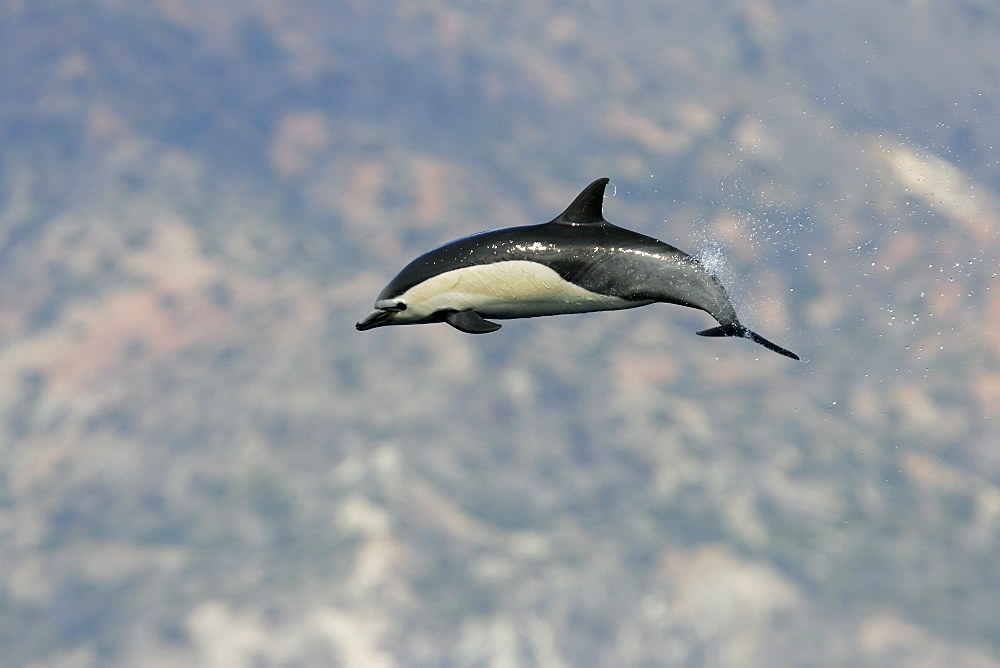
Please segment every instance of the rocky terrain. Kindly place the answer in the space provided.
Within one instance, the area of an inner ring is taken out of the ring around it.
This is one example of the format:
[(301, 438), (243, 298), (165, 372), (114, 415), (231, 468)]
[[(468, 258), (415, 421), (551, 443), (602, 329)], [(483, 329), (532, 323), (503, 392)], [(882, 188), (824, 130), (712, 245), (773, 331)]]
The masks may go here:
[[(698, 3), (420, 2), (9, 0), (0, 4), (0, 648), (3, 665), (406, 666), (1000, 666), (1000, 301), (997, 275), (1000, 258), (1000, 9), (987, 0)], [(610, 176), (607, 219), (698, 253), (725, 280), (745, 323), (804, 357), (799, 364), (742, 340), (697, 338), (712, 322), (699, 312), (659, 305), (630, 311), (507, 322), (499, 333), (473, 338), (442, 325), (354, 331), (384, 283), (413, 256), (462, 234), (552, 219), (591, 179)]]

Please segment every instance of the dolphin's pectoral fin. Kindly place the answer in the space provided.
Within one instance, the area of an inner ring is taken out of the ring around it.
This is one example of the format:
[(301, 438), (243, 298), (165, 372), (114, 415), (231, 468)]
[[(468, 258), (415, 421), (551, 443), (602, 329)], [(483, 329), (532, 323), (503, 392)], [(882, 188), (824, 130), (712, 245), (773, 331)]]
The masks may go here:
[(439, 317), (453, 327), (465, 333), (480, 334), (493, 332), (501, 328), (501, 325), (487, 320), (474, 311), (470, 310), (464, 311), (446, 311), (438, 314)]
[(698, 335), (710, 337), (717, 337), (732, 336), (746, 338), (755, 342), (774, 352), (796, 360), (801, 359), (796, 354), (775, 344), (749, 329), (740, 325), (731, 325), (727, 326), (722, 326), (697, 332)]

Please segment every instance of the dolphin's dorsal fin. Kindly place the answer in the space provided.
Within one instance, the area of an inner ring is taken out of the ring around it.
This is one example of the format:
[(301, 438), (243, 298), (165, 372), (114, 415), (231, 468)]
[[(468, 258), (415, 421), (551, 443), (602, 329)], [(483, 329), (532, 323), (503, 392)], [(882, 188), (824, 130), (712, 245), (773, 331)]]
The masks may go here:
[(606, 186), (609, 182), (609, 178), (601, 178), (594, 181), (583, 190), (566, 210), (551, 222), (555, 224), (582, 225), (592, 225), (606, 223), (602, 212), (604, 195)]

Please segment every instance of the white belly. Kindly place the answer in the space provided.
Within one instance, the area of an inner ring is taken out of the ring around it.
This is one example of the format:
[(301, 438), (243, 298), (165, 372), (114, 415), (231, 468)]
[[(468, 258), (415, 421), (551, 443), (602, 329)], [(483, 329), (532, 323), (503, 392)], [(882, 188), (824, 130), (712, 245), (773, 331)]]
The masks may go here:
[(399, 297), (375, 306), (391, 305), (400, 300), (406, 303), (407, 310), (396, 315), (396, 323), (421, 320), (436, 312), (444, 310), (474, 310), (482, 316), (503, 319), (631, 308), (647, 304), (652, 301), (632, 301), (591, 292), (565, 280), (549, 267), (534, 262), (519, 260), (480, 265), (449, 271), (431, 278), (411, 288)]

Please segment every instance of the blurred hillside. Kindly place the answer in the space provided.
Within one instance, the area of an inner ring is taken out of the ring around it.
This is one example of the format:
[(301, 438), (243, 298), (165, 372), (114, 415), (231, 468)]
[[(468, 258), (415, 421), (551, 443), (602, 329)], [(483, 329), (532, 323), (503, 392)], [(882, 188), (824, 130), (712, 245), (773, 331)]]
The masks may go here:
[[(0, 4), (0, 642), (4, 665), (687, 666), (1000, 665), (1000, 325), (997, 267), (1000, 254), (1000, 10), (988, 0), (698, 3), (422, 2), (11, 0)], [(441, 326), (353, 330), (382, 287), (412, 256), (463, 234), (552, 219), (588, 181), (610, 176), (607, 219), (701, 254), (724, 277), (745, 323), (804, 358), (796, 364), (743, 340), (700, 338), (706, 316), (675, 307), (508, 322), (497, 334), (475, 338)]]

